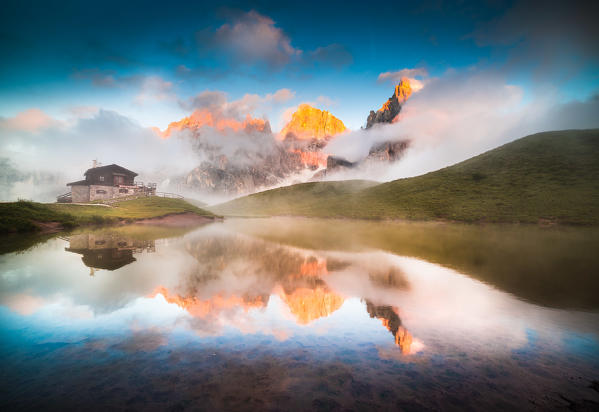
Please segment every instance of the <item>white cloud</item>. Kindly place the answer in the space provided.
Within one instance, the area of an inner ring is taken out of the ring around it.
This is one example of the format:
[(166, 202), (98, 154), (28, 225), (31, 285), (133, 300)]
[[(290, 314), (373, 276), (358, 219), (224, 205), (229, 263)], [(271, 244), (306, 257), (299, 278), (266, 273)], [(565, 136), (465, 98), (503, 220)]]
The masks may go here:
[(68, 108), (67, 111), (71, 116), (83, 118), (87, 117), (91, 117), (99, 112), (99, 107), (95, 106), (75, 106)]
[(251, 11), (240, 16), (231, 24), (227, 23), (218, 28), (213, 36), (214, 46), (222, 50), (226, 50), (239, 62), (251, 64), (262, 63), (271, 67), (279, 67), (288, 63), (293, 57), (302, 55), (302, 51), (292, 46), (289, 38), (280, 28), (275, 26), (274, 21), (268, 17), (260, 14), (255, 11)]
[(295, 96), (295, 92), (289, 89), (285, 88), (277, 90), (274, 94), (270, 94), (266, 95), (266, 100), (271, 100), (276, 103), (283, 103), (294, 98)]
[(410, 68), (406, 68), (396, 71), (390, 71), (379, 74), (378, 79), (376, 79), (380, 82), (389, 81), (396, 84), (403, 78), (427, 77), (428, 73), (426, 69), (422, 68), (416, 68), (408, 69)]
[(394, 84), (398, 84), (402, 79), (406, 78), (409, 80), (412, 90), (416, 92), (421, 90), (425, 85), (426, 81), (424, 80), (428, 75), (427, 69), (422, 68), (406, 68), (396, 71), (391, 71), (382, 73), (378, 75), (377, 82), (385, 82), (389, 81)]
[[(411, 140), (411, 145), (405, 156), (382, 174), (370, 177), (379, 180), (389, 180), (418, 175), (451, 165), (518, 138), (541, 131), (599, 127), (599, 98), (594, 98), (586, 102), (562, 102), (559, 91), (553, 90), (543, 95), (525, 99), (523, 90), (518, 86), (509, 84), (504, 77), (496, 73), (472, 70), (465, 72), (449, 72), (444, 76), (434, 79), (419, 93), (412, 96), (405, 104), (400, 115), (399, 122), (354, 132), (338, 137), (326, 148), (334, 154), (355, 161), (365, 157), (373, 143), (389, 140)], [(363, 171), (354, 171), (361, 177), (366, 177)]]
[(66, 183), (72, 181), (81, 179), (84, 171), (91, 166), (91, 160), (97, 158), (105, 164), (117, 163), (138, 172), (142, 181), (153, 181), (180, 173), (187, 172), (197, 165), (197, 156), (191, 149), (191, 143), (182, 137), (166, 141), (158, 138), (151, 129), (142, 127), (136, 122), (115, 112), (100, 109), (95, 115), (61, 121), (51, 118), (42, 112), (36, 112), (34, 119), (45, 119), (34, 128), (22, 119), (30, 117), (29, 111), (21, 113), (12, 118), (0, 120), (0, 159), (8, 159), (11, 170), (2, 170), (3, 173), (9, 173), (19, 181), (8, 179), (5, 183), (18, 183), (9, 188), (2, 188), (2, 195), (6, 199), (15, 199), (20, 196), (41, 200), (52, 200), (53, 196), (67, 191)]
[(158, 76), (149, 76), (142, 79), (139, 93), (135, 96), (134, 103), (139, 105), (143, 105), (148, 103), (169, 100), (175, 100), (176, 96), (173, 89), (173, 83), (165, 80)]
[[(294, 63), (307, 67), (325, 66), (340, 69), (351, 64), (354, 60), (351, 52), (342, 44), (334, 43), (318, 47), (312, 50), (305, 51), (293, 46), (290, 38), (271, 18), (254, 11), (236, 15), (233, 19), (213, 31), (208, 29), (202, 30), (195, 34), (201, 53), (212, 53), (230, 63), (230, 69), (243, 71), (252, 67), (265, 68), (269, 71), (277, 70)], [(176, 71), (181, 75), (191, 75), (195, 70), (181, 64)], [(196, 71), (208, 76), (212, 70), (204, 67)]]
[(10, 118), (4, 118), (0, 117), (0, 130), (12, 130), (19, 131), (36, 132), (43, 129), (57, 124), (57, 122), (42, 111), (36, 108), (33, 108), (19, 113), (15, 116)]
[(226, 93), (221, 91), (204, 91), (193, 97), (187, 100), (180, 100), (179, 105), (186, 110), (207, 109), (213, 112), (217, 112), (221, 115), (234, 118), (238, 120), (243, 119), (248, 115), (256, 116), (261, 116), (273, 109), (273, 106), (282, 104), (294, 98), (295, 92), (285, 87), (274, 92), (262, 96), (257, 94), (246, 94), (236, 100), (229, 101)]

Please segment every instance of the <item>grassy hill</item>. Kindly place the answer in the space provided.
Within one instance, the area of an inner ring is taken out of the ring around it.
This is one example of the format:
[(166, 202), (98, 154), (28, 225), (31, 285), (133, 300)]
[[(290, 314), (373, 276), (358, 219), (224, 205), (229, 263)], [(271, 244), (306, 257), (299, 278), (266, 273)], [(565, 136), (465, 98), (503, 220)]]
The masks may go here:
[(450, 220), (470, 222), (517, 222), (534, 223), (545, 221), (573, 224), (599, 224), (599, 129), (587, 130), (572, 130), (540, 133), (522, 138), (455, 165), (420, 176), (374, 185), (370, 182), (357, 181), (308, 183), (267, 191), (237, 199), (211, 208), (219, 214), (241, 216), (289, 215), (317, 217), (343, 217), (373, 219)]
[(325, 211), (317, 210), (322, 207), (326, 208), (330, 205), (337, 203), (340, 199), (352, 196), (367, 188), (377, 186), (377, 182), (361, 180), (350, 180), (337, 182), (314, 182), (298, 184), (262, 192), (241, 198), (216, 206), (210, 207), (210, 210), (218, 210), (227, 215), (248, 216), (256, 217), (261, 216), (285, 215), (308, 216), (332, 216)]
[(142, 219), (159, 217), (167, 215), (189, 212), (208, 217), (215, 217), (213, 213), (197, 207), (181, 199), (154, 197), (148, 197), (118, 202), (112, 207), (95, 205), (55, 204), (48, 204), (24, 201), (5, 203), (0, 203), (0, 233), (39, 231), (48, 223), (56, 223), (65, 228), (70, 228), (87, 224), (109, 224), (124, 220), (132, 221)]

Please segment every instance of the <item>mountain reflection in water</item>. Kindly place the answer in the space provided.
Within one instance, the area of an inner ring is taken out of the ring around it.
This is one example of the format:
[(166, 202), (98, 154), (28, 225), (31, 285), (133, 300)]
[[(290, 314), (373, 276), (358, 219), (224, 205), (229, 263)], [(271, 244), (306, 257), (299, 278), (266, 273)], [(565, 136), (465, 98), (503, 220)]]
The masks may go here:
[[(242, 235), (224, 232), (216, 234), (211, 232), (207, 237), (199, 236), (185, 243), (185, 250), (197, 260), (193, 270), (186, 276), (183, 282), (170, 289), (161, 284), (149, 296), (161, 295), (167, 302), (175, 304), (196, 318), (221, 320), (229, 314), (236, 314), (240, 308), (246, 314), (253, 309), (265, 308), (274, 295), (283, 303), (297, 325), (307, 325), (321, 318), (326, 318), (341, 308), (345, 301), (345, 296), (330, 289), (326, 281), (330, 273), (357, 267), (364, 271), (370, 281), (382, 288), (405, 289), (408, 284), (399, 270), (390, 263), (367, 267), (360, 266), (350, 255), (340, 258), (330, 257), (313, 252), (283, 246)], [(410, 336), (404, 329), (398, 334), (401, 321), (396, 311), (367, 302), (367, 313), (383, 321), (383, 326), (391, 332), (394, 338), (401, 335)], [(402, 340), (402, 350), (406, 353), (410, 352), (411, 337)], [(207, 329), (211, 329), (215, 326), (211, 323)], [(196, 322), (196, 328), (202, 323)], [(399, 339), (395, 343), (400, 346)]]
[[(585, 289), (596, 285), (583, 274), (599, 267), (592, 251), (599, 243), (594, 231), (456, 226), (324, 221), (300, 219), (230, 220), (194, 229), (131, 226), (71, 234), (64, 238), (53, 238), (26, 251), (0, 255), (0, 345), (2, 408), (66, 407), (72, 409), (118, 407), (136, 409), (390, 409), (415, 408), (450, 409), (459, 405), (480, 409), (518, 407), (556, 408), (570, 405), (584, 409), (599, 402), (596, 371), (599, 366), (599, 317), (594, 296)], [(530, 287), (540, 275), (530, 270), (545, 271), (546, 282)], [(513, 274), (531, 273), (522, 284)], [(572, 272), (558, 273), (566, 261)], [(551, 251), (541, 263), (542, 250)]]

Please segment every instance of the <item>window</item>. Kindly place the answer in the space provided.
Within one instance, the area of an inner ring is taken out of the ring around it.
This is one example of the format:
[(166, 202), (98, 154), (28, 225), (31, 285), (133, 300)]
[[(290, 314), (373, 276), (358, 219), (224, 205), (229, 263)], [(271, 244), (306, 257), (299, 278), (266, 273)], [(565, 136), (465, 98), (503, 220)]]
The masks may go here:
[(105, 177), (103, 176), (99, 176), (99, 181), (103, 182), (105, 179)]
[(128, 193), (128, 189), (124, 188), (120, 188), (119, 191), (119, 193)]
[(101, 190), (96, 190), (96, 194), (105, 194), (107, 193), (106, 190), (103, 190), (99, 189)]

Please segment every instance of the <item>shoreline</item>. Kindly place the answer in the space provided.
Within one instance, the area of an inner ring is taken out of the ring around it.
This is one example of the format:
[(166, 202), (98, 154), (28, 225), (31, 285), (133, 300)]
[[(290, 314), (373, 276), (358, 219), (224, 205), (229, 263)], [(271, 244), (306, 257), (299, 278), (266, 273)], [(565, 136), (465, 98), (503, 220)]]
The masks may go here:
[(184, 227), (190, 225), (202, 223), (207, 223), (213, 221), (223, 220), (224, 218), (203, 216), (192, 212), (185, 212), (181, 213), (172, 213), (150, 218), (143, 218), (126, 224), (156, 225), (174, 227)]
[(33, 233), (43, 234), (54, 233), (79, 227), (91, 227), (116, 226), (134, 223), (181, 227), (209, 222), (213, 220), (221, 219), (221, 217), (191, 204), (182, 199), (154, 198), (141, 198), (133, 200), (119, 202), (118, 207), (101, 207), (85, 205), (60, 204), (56, 203), (48, 204), (24, 201), (0, 203), (0, 234), (27, 233)]
[[(191, 225), (207, 223), (220, 220), (224, 220), (222, 218), (199, 215), (192, 212), (183, 212), (179, 213), (170, 213), (163, 215), (154, 217), (137, 219), (121, 218), (115, 221), (98, 224), (90, 223), (81, 224), (74, 227), (64, 227), (60, 222), (54, 221), (43, 222), (37, 221), (32, 222), (41, 230), (34, 232), (28, 232), (33, 235), (38, 234), (43, 235), (57, 233), (67, 230), (84, 227), (96, 228), (103, 227), (131, 225), (133, 224), (150, 225), (173, 227), (183, 227)], [(15, 233), (23, 233), (21, 232), (12, 232)], [(5, 235), (13, 233), (5, 233)]]
[(8, 232), (0, 234), (4, 236), (19, 233), (26, 233), (43, 235), (57, 233), (67, 230), (84, 227), (94, 228), (116, 226), (121, 226), (134, 224), (173, 227), (183, 227), (191, 225), (202, 224), (230, 219), (260, 219), (283, 218), (315, 220), (370, 222), (376, 223), (385, 222), (393, 223), (420, 224), (424, 223), (434, 225), (457, 224), (471, 226), (531, 226), (546, 228), (592, 228), (598, 225), (562, 223), (540, 218), (538, 222), (480, 221), (467, 221), (440, 219), (425, 219), (363, 218), (337, 216), (331, 217), (293, 215), (262, 215), (258, 216), (244, 215), (212, 216), (199, 215), (193, 212), (180, 212), (176, 213), (168, 213), (163, 215), (136, 219), (128, 218), (119, 218), (101, 223), (82, 223), (72, 227), (64, 227), (60, 221), (32, 221), (40, 230), (32, 232)]
[(545, 227), (560, 227), (589, 228), (598, 227), (599, 225), (589, 224), (564, 223), (541, 218), (537, 222), (515, 221), (501, 221), (483, 220), (473, 221), (445, 219), (416, 219), (394, 218), (358, 217), (336, 216), (313, 216), (286, 214), (276, 215), (240, 215), (233, 214), (229, 215), (223, 215), (226, 219), (257, 219), (280, 218), (307, 219), (314, 219), (338, 221), (378, 222), (403, 223), (425, 223), (442, 225), (443, 224), (458, 224), (474, 226), (497, 225), (519, 225)]

